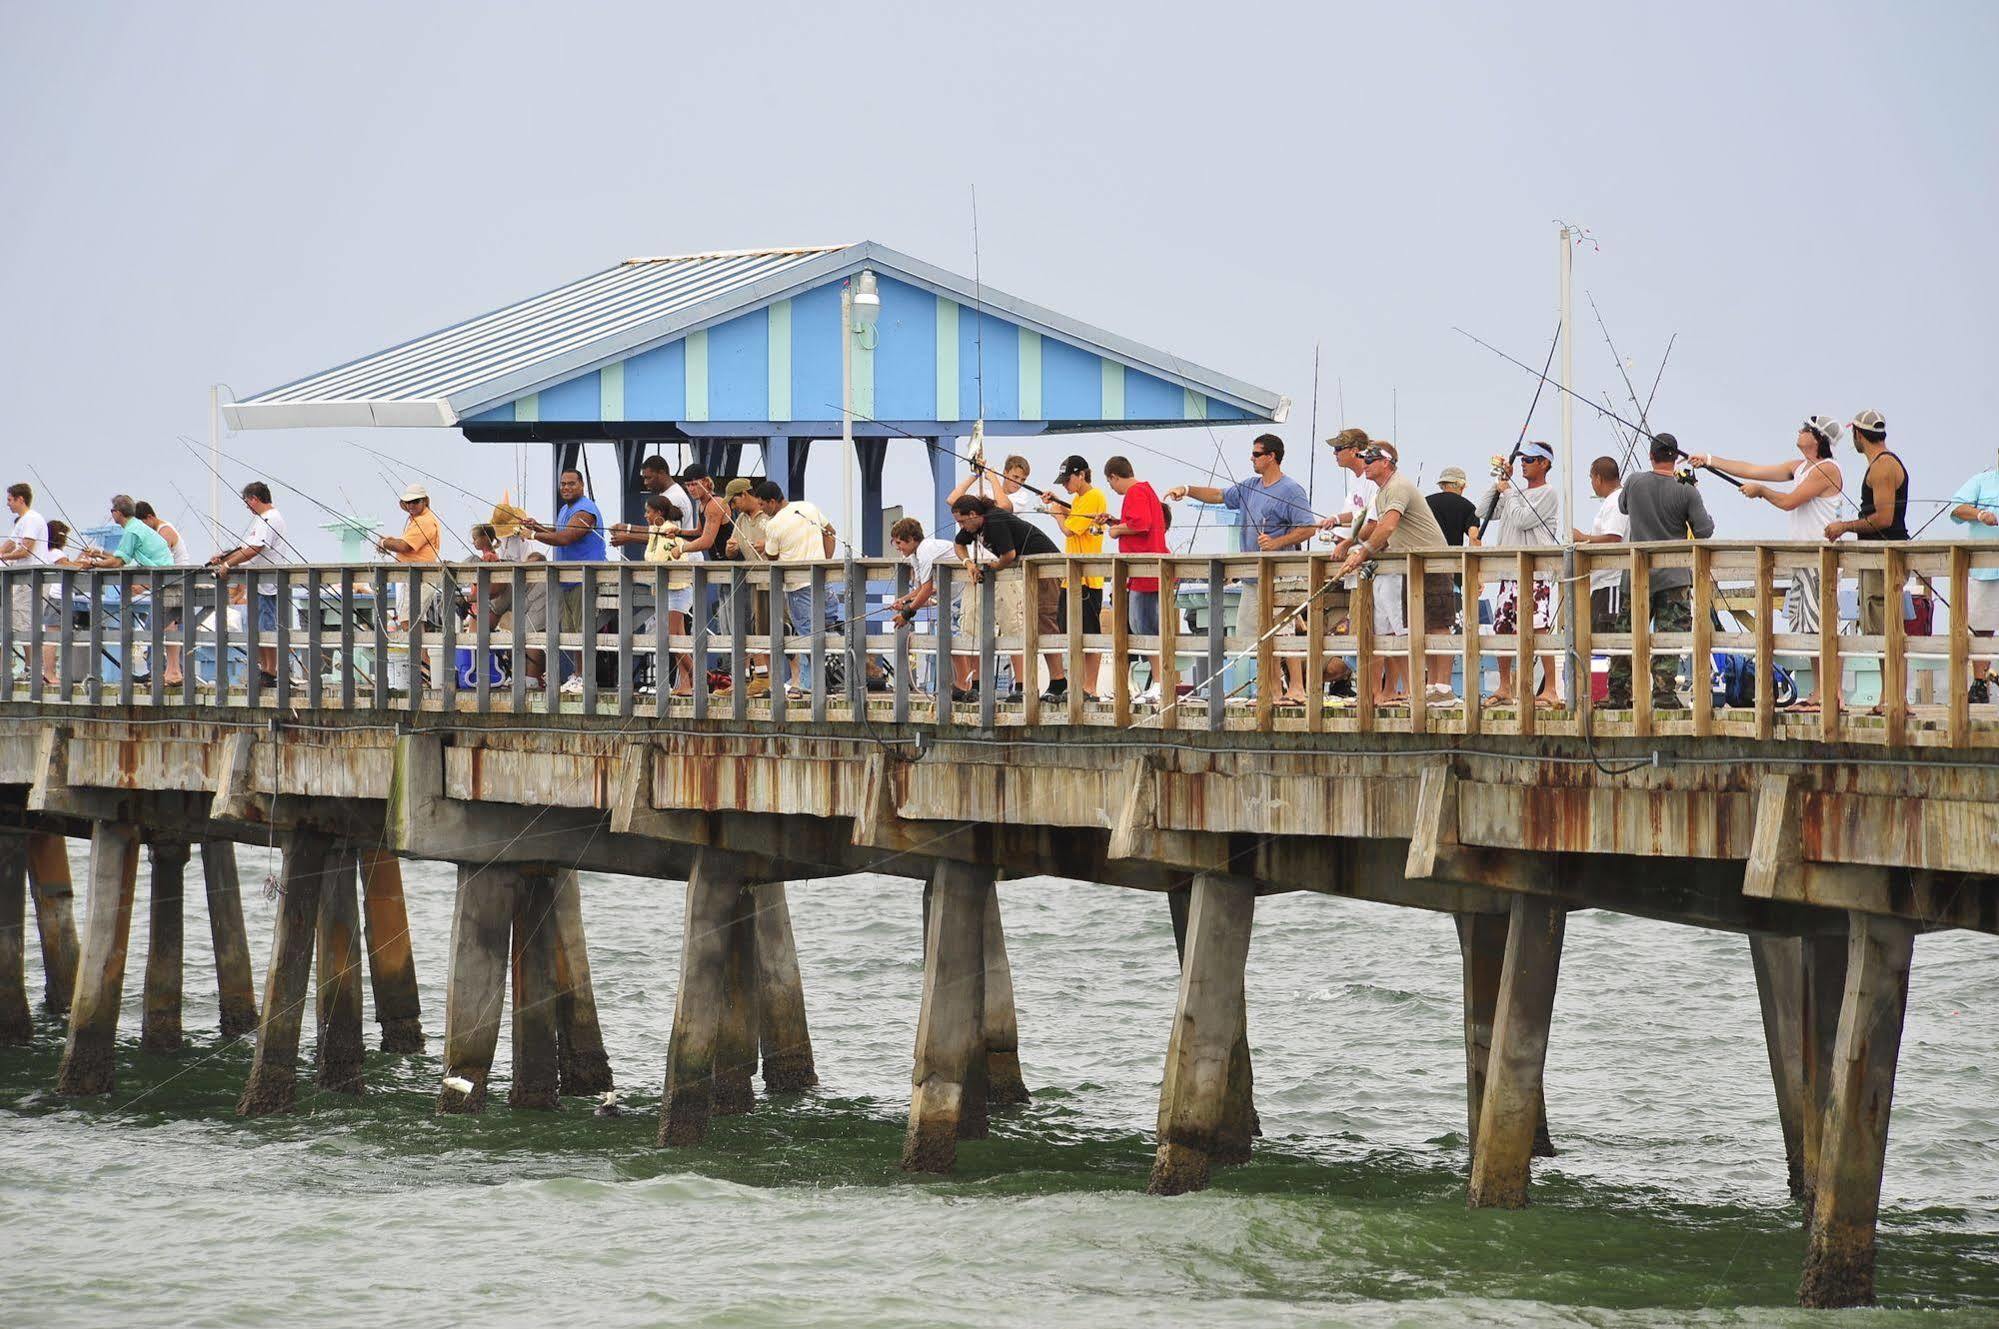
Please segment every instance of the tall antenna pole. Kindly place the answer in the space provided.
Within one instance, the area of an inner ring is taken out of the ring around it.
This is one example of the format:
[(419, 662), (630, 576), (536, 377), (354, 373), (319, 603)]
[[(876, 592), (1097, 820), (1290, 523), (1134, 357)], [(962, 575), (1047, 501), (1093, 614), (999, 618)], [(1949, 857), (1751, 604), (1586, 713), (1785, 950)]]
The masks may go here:
[(841, 289), (842, 454), (842, 485), (841, 524), (843, 537), (851, 541), (859, 537), (855, 492), (856, 455), (853, 428), (853, 368), (852, 364), (854, 315), (852, 281), (850, 277)]
[(212, 384), (209, 390), (209, 443), (211, 476), (209, 488), (209, 510), (210, 521), (216, 528), (220, 529), (220, 464), (219, 447), (220, 425), (220, 384)]
[(1563, 475), (1561, 519), (1565, 542), (1573, 529), (1574, 455), (1573, 406), (1572, 293), (1573, 228), (1564, 222), (1558, 234), (1559, 253), (1559, 303), (1561, 327), (1561, 385), (1564, 390), (1561, 405), (1561, 448)]

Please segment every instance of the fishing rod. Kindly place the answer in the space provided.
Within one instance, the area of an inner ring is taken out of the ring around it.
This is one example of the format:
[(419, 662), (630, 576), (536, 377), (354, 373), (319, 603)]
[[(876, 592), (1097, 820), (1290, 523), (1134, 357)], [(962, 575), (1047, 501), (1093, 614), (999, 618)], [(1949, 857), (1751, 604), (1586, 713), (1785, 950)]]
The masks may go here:
[[(283, 488), (302, 497), (331, 516), (346, 522), (359, 523), (358, 515), (343, 511), (323, 501), (304, 489), (265, 469), (262, 473), (268, 475)], [(198, 447), (183, 434), (178, 439), (219, 481), (227, 479), (202, 456)], [(217, 454), (250, 472), (258, 470), (241, 459), (216, 448)], [(300, 561), (310, 563), (312, 559), (283, 532), (279, 537), (300, 556)]]
[(1313, 369), (1313, 388), (1307, 445), (1309, 454), (1307, 491), (1308, 495), (1308, 507), (1315, 508), (1316, 465), (1317, 449), (1317, 421), (1320, 387), (1320, 364), (1321, 344), (1315, 342)]
[[(1625, 427), (1639, 436), (1655, 442), (1659, 436), (1646, 429), (1634, 424), (1588, 398), (1564, 386), (1507, 353), (1461, 328), (1454, 325), (1453, 330), (1540, 380), (1545, 385), (1551, 385), (1603, 416)], [(1739, 490), (1743, 486), (1743, 481), (1711, 465), (1699, 467), (1717, 476)], [(1675, 445), (1675, 456), (1684, 461), (1690, 456)]]
[(446, 486), (479, 504), (490, 507), (496, 505), (491, 498), (474, 492), (445, 477), (429, 471), (404, 459), (391, 456), (351, 440), (346, 440), (349, 446), (370, 454), (394, 469), (399, 467), (416, 473)]
[[(1585, 292), (1596, 321), (1626, 389), (1628, 398), (1637, 413), (1641, 425), (1649, 425), (1647, 407), (1639, 404), (1635, 394), (1635, 388), (1628, 374), (1624, 360), (1616, 347), (1592, 292)], [(1635, 468), (1635, 448), (1637, 436), (1634, 432), (1626, 444), (1625, 451), (1626, 468)], [(1609, 405), (1609, 393), (1605, 392), (1605, 405)]]
[[(1552, 366), (1552, 359), (1560, 341), (1562, 324), (1559, 319), (1551, 342), (1542, 373), (1535, 375), (1539, 380), (1527, 414), (1515, 444), (1505, 460), (1505, 470), (1500, 479), (1509, 481), (1531, 425), (1543, 387), (1549, 381), (1545, 371)], [(1496, 484), (1492, 500), (1478, 524), (1480, 531), (1487, 529), (1496, 511), (1504, 486)]]
[(70, 532), (81, 543), (78, 552), (105, 552), (91, 545), (85, 533), (85, 528), (77, 523), (61, 502), (53, 487), (32, 463), (27, 463), (28, 469), (54, 504), (59, 514), (68, 526)]
[[(899, 436), (923, 443), (928, 448), (963, 462), (975, 471), (1005, 479), (1004, 473), (941, 444), (930, 438), (914, 434), (886, 421), (879, 420), (858, 411), (853, 411), (854, 418), (892, 431)], [(1073, 496), (1059, 496), (1048, 490), (1037, 487), (1024, 481), (1019, 482), (1019, 487), (1039, 497), (1068, 506)], [(827, 403), (828, 409), (843, 409), (832, 403)]]

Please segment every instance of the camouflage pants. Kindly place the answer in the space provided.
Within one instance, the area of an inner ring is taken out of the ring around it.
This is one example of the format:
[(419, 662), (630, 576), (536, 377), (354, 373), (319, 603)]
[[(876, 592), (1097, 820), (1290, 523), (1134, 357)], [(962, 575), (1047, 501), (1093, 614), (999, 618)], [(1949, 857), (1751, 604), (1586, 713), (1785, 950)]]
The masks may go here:
[[(1656, 590), (1651, 593), (1651, 630), (1656, 633), (1686, 633), (1691, 631), (1692, 595), (1689, 586)], [(1686, 667), (1687, 657), (1655, 654), (1651, 660), (1652, 695), (1654, 706), (1678, 707), (1677, 676)], [(1607, 707), (1620, 708), (1631, 705), (1631, 657), (1619, 654), (1610, 661)], [(1595, 630), (1628, 633), (1631, 629), (1630, 598), (1627, 589), (1614, 613), (1606, 609), (1592, 615)]]

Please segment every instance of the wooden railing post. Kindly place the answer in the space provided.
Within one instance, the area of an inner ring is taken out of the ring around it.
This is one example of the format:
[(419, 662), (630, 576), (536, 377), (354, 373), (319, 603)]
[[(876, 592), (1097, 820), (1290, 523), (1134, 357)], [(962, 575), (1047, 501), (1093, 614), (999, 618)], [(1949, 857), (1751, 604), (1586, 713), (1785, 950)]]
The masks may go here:
[(1532, 553), (1522, 551), (1516, 557), (1517, 588), (1515, 693), (1517, 706), (1517, 733), (1530, 737), (1536, 730), (1536, 698), (1539, 694), (1534, 682), (1537, 638), (1534, 607), (1534, 562)]
[[(1697, 541), (1691, 549), (1691, 651), (1689, 669), (1692, 692), (1691, 707), (1693, 736), (1703, 738), (1712, 736), (1714, 703), (1711, 683), (1713, 622), (1717, 587), (1712, 573), (1713, 551)], [(1759, 601), (1759, 621), (1767, 618)], [(1758, 585), (1762, 584), (1762, 569), (1759, 562)]]
[(1907, 552), (1899, 545), (1887, 545), (1881, 550), (1884, 604), (1883, 613), (1882, 698), (1885, 721), (1884, 741), (1891, 747), (1906, 744), (1908, 713), (1908, 669), (1906, 651), (1906, 626), (1902, 609), (1902, 599), (1908, 576)]
[(1406, 557), (1405, 582), (1405, 612), (1408, 636), (1407, 656), (1408, 690), (1412, 733), (1428, 732), (1427, 700), (1428, 673), (1425, 578), (1424, 561), (1421, 553), (1411, 552)]
[(1177, 586), (1173, 560), (1161, 556), (1157, 561), (1159, 573), (1159, 608), (1160, 648), (1157, 661), (1164, 678), (1160, 679), (1161, 713), (1160, 728), (1167, 730), (1177, 729), (1178, 725), (1178, 639), (1181, 613), (1177, 601)]
[(1305, 665), (1306, 727), (1310, 733), (1323, 733), (1325, 722), (1325, 649), (1326, 619), (1324, 602), (1327, 584), (1327, 559), (1315, 553), (1307, 553), (1307, 603), (1306, 614), (1307, 636)]
[(1130, 621), (1129, 604), (1129, 564), (1120, 557), (1114, 564), (1110, 581), (1112, 605), (1111, 658), (1113, 710), (1112, 719), (1114, 727), (1121, 729), (1129, 726), (1131, 717), (1130, 694), (1131, 663), (1129, 656)]
[(1483, 677), (1479, 610), (1482, 602), (1482, 587), (1479, 558), (1475, 551), (1468, 548), (1461, 552), (1463, 643), (1462, 665), (1464, 697), (1464, 733), (1469, 736), (1481, 733), (1483, 718)]
[[(1758, 547), (1755, 556), (1755, 587), (1756, 605), (1754, 665), (1755, 671), (1756, 738), (1767, 742), (1774, 734), (1775, 684), (1774, 615), (1771, 596), (1771, 584), (1774, 578), (1774, 553), (1767, 547)], [(1696, 696), (1709, 690), (1699, 689)]]
[(1950, 625), (1947, 683), (1949, 693), (1948, 740), (1952, 748), (1968, 745), (1970, 733), (1969, 701), (1971, 638), (1966, 610), (1968, 606), (1970, 547), (1959, 542), (1950, 548), (1948, 572)]
[(1630, 555), (1631, 678), (1634, 734), (1642, 738), (1654, 734), (1654, 713), (1652, 699), (1651, 601), (1649, 553), (1634, 548)]
[(1819, 648), (1817, 662), (1820, 702), (1820, 735), (1822, 742), (1839, 742), (1842, 727), (1843, 675), (1839, 646), (1839, 607), (1840, 545), (1831, 542), (1820, 551), (1819, 610)]

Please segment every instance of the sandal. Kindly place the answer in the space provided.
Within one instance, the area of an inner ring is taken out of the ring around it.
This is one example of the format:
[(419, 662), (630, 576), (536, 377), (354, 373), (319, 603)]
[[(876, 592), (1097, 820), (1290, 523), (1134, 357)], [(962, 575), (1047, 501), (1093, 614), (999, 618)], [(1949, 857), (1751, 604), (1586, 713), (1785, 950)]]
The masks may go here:
[(1820, 703), (1811, 701), (1799, 701), (1793, 703), (1785, 708), (1786, 713), (1797, 714), (1815, 714), (1821, 711)]
[(1563, 710), (1563, 705), (1559, 700), (1545, 697), (1537, 697), (1534, 702), (1536, 710), (1553, 712)]

